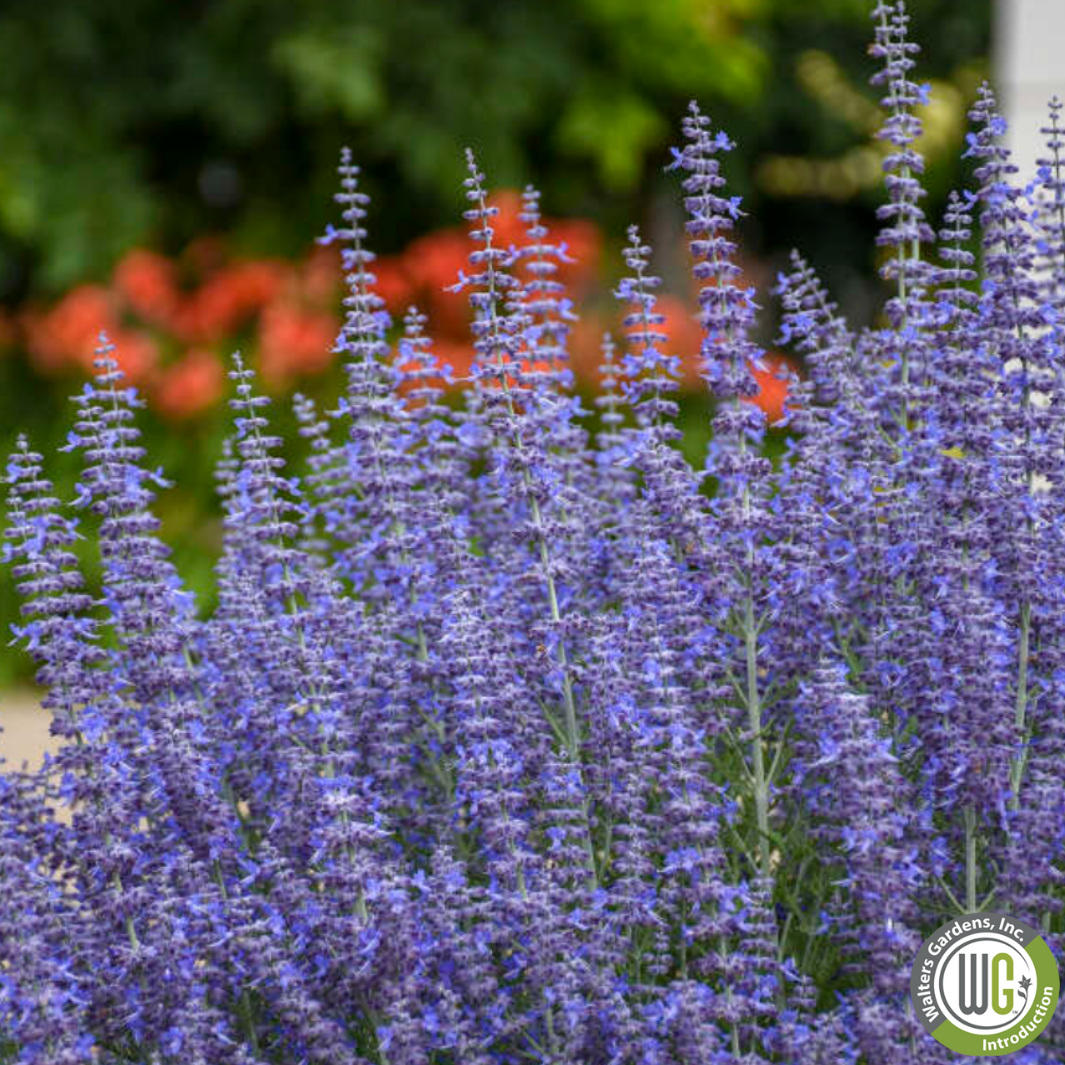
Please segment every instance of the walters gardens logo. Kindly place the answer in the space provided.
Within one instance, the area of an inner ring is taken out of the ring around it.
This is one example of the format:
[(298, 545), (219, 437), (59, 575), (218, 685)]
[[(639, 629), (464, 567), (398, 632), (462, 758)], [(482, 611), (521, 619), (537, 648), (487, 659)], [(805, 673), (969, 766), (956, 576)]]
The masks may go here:
[(1030, 1044), (1043, 1030), (1056, 1009), (1059, 991), (1058, 967), (1039, 929), (1011, 917), (993, 913), (970, 913), (940, 927), (923, 945), (911, 972), (911, 994), (913, 1005), (926, 1030), (945, 1047), (962, 1054), (978, 1056), (1005, 1055)]

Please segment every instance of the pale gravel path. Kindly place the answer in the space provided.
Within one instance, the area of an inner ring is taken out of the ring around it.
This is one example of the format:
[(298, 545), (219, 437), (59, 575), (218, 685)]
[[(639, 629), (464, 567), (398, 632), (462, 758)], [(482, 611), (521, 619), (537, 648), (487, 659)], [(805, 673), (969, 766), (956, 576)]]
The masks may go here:
[(0, 690), (0, 755), (10, 767), (18, 767), (25, 761), (32, 767), (38, 767), (45, 749), (54, 749), (55, 741), (49, 734), (50, 714), (39, 705), (37, 692), (28, 689)]

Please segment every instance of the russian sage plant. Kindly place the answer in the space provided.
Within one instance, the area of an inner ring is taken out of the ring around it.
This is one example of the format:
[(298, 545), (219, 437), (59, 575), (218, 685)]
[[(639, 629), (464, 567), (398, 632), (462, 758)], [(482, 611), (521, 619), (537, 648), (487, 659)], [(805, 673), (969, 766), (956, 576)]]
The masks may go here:
[[(924, 213), (915, 55), (901, 1), (875, 6), (887, 187), (879, 240), (890, 297), (876, 328), (848, 327), (811, 265), (796, 254), (778, 283), (783, 343), (804, 359), (806, 378), (790, 381), (789, 449), (776, 468), (761, 452), (765, 417), (754, 403), (757, 305), (735, 262), (741, 206), (725, 182), (730, 138), (693, 104), (674, 153), (703, 331), (702, 364), (716, 413), (705, 469), (693, 469), (676, 445), (680, 362), (667, 348), (651, 248), (634, 226), (624, 250), (623, 336), (604, 338), (599, 427), (593, 435), (566, 360), (574, 309), (557, 274), (568, 253), (544, 225), (535, 189), (523, 196), (524, 241), (500, 245), (480, 163), (468, 153), (469, 268), (454, 285), (468, 295), (477, 357), (459, 405), (443, 400), (450, 378), (415, 307), (395, 329), (375, 291), (366, 196), (347, 152), (340, 165), (340, 222), (323, 240), (339, 245), (349, 293), (337, 346), (348, 380), (334, 411), (295, 400), (306, 459), (287, 464), (251, 368), (233, 358), (233, 429), (216, 471), (224, 518), (216, 610), (203, 618), (170, 561), (151, 507), (162, 481), (138, 443), (136, 392), (123, 384), (120, 354), (103, 338), (66, 447), (83, 462), (73, 509), (58, 499), (30, 442), (20, 438), (8, 464), (5, 556), (23, 599), (17, 638), (36, 659), (58, 747), (38, 769), (8, 767), (0, 778), (0, 1061), (42, 1065), (517, 1065), (929, 1064), (957, 1060), (925, 1034), (908, 1005), (909, 967), (924, 934), (950, 916), (994, 906), (1042, 928), (1056, 950), (1065, 927), (1065, 133), (1052, 103), (1045, 158), (1031, 183), (1019, 184), (990, 88), (972, 109), (973, 188), (954, 191), (937, 233)], [(1057, 1063), (1065, 1050), (1060, 1024), (1018, 1061)], [(100, 586), (86, 584), (73, 547), (84, 536), (99, 548)]]

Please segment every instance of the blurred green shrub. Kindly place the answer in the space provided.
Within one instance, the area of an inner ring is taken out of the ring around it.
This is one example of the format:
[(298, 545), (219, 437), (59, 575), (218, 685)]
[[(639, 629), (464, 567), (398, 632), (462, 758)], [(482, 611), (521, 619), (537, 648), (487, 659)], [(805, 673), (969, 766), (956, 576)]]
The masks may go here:
[[(854, 144), (856, 132), (828, 107), (796, 107), (798, 57), (812, 48), (861, 57), (869, 5), (863, 0), (300, 0), (62, 0), (50, 5), (12, 0), (0, 12), (0, 296), (8, 302), (29, 290), (53, 292), (106, 273), (124, 250), (138, 243), (179, 247), (204, 230), (235, 230), (254, 252), (296, 252), (327, 215), (332, 164), (338, 144), (349, 140), (367, 169), (370, 188), (387, 185), (394, 194), (377, 237), (386, 251), (449, 219), (455, 207), (463, 143), (483, 145), (496, 183), (513, 186), (535, 179), (549, 202), (575, 213), (593, 214), (603, 191), (630, 197), (616, 209), (627, 219), (665, 150), (666, 133), (689, 97), (703, 99), (747, 153), (781, 152), (822, 155)], [(987, 51), (990, 0), (926, 0), (916, 18), (936, 27), (923, 67), (944, 75)]]

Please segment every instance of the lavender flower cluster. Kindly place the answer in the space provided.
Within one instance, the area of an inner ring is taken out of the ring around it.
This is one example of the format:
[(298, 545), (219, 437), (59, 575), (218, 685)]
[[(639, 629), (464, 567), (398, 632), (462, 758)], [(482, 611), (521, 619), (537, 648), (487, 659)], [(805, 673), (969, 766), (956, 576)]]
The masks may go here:
[[(776, 468), (760, 451), (765, 418), (753, 403), (756, 305), (735, 264), (739, 199), (728, 194), (721, 161), (733, 144), (693, 104), (675, 151), (704, 334), (701, 359), (716, 411), (705, 470), (693, 469), (675, 445), (679, 362), (666, 348), (650, 248), (634, 226), (624, 253), (624, 338), (604, 338), (598, 430), (592, 437), (566, 361), (574, 310), (556, 273), (567, 254), (543, 225), (536, 191), (525, 193), (521, 246), (499, 246), (481, 169), (471, 153), (464, 193), (473, 251), (456, 287), (468, 293), (478, 356), (460, 408), (443, 401), (447, 375), (414, 308), (397, 339), (376, 291), (357, 168), (342, 158), (338, 242), (347, 276), (346, 320), (337, 343), (349, 380), (335, 412), (295, 404), (309, 458), (298, 477), (287, 468), (250, 369), (234, 359), (233, 436), (217, 471), (225, 528), (216, 610), (202, 619), (169, 559), (151, 506), (163, 479), (146, 462), (118, 355), (103, 341), (66, 446), (83, 461), (72, 517), (23, 438), (9, 461), (5, 554), (24, 601), (18, 637), (37, 661), (59, 747), (39, 770), (8, 768), (0, 778), (0, 1061), (40, 1065), (519, 1065), (934, 1063), (959, 1060), (925, 1035), (908, 1003), (909, 968), (923, 935), (951, 915), (993, 906), (1042, 927), (1056, 950), (1065, 926), (1065, 126), (1052, 103), (1046, 157), (1031, 185), (1019, 185), (989, 88), (972, 109), (973, 188), (953, 194), (938, 234), (924, 216), (915, 59), (903, 3), (883, 0), (874, 12), (888, 151), (880, 243), (893, 295), (878, 328), (852, 331), (801, 257), (779, 281), (784, 343), (803, 356), (808, 377), (791, 382), (790, 449)], [(73, 547), (82, 535), (98, 544), (102, 592), (90, 595)], [(1017, 1061), (1063, 1061), (1061, 1023)]]

